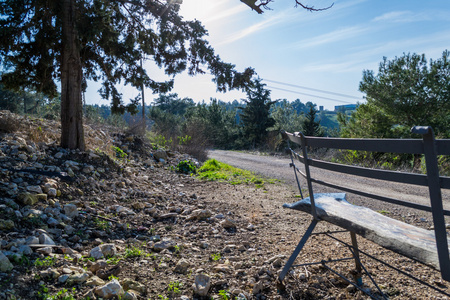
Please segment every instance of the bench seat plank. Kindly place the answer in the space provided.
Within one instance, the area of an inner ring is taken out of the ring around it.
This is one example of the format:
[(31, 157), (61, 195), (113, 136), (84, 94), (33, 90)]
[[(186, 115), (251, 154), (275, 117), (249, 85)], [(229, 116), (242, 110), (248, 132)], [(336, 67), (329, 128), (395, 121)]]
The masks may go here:
[[(439, 262), (434, 231), (430, 231), (410, 225), (383, 215), (368, 208), (350, 204), (346, 199), (346, 193), (319, 193), (314, 195), (316, 210), (318, 218), (353, 232), (384, 247), (430, 266), (439, 270)], [(310, 198), (308, 197), (294, 203), (283, 204), (283, 207), (311, 213), (311, 205)]]

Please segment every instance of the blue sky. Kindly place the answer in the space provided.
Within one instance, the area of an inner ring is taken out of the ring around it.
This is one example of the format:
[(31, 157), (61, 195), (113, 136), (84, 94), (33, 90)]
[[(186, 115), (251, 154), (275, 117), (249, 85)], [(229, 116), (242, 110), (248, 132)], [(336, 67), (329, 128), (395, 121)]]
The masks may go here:
[[(320, 12), (308, 12), (299, 7), (295, 8), (295, 0), (277, 0), (269, 6), (274, 10), (267, 10), (261, 16), (238, 0), (182, 0), (181, 13), (186, 20), (197, 19), (201, 21), (210, 34), (208, 39), (222, 60), (235, 64), (239, 71), (249, 66), (253, 67), (271, 92), (272, 99), (286, 99), (292, 101), (298, 98), (303, 102), (311, 101), (331, 110), (337, 105), (350, 103), (363, 102), (363, 94), (357, 90), (364, 69), (378, 71), (378, 65), (385, 55), (389, 60), (404, 53), (425, 53), (427, 59), (439, 59), (445, 49), (450, 49), (450, 0), (430, 0), (426, 1), (410, 0), (335, 0), (332, 9)], [(185, 73), (175, 76), (175, 87), (173, 91), (181, 97), (191, 97), (197, 102), (204, 100), (208, 102), (211, 97), (226, 101), (245, 99), (245, 93), (234, 91), (227, 93), (218, 93), (210, 75), (198, 75), (192, 78)], [(88, 103), (109, 104), (97, 95), (98, 85), (90, 83), (86, 97)], [(163, 73), (148, 62), (145, 68), (159, 80), (167, 79)], [(303, 4), (325, 7), (331, 5), (334, 1), (322, 0), (304, 0)], [(124, 99), (135, 97), (140, 92), (128, 87), (118, 89), (124, 94)], [(146, 93), (146, 103), (151, 103), (156, 96), (149, 89)], [(317, 90), (331, 92), (322, 93)]]

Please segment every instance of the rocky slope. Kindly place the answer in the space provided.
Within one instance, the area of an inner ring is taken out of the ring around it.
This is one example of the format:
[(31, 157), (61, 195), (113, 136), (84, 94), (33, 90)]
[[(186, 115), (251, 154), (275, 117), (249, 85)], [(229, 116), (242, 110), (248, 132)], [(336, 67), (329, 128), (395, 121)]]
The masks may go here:
[[(212, 299), (358, 299), (366, 299), (365, 295), (320, 265), (309, 265), (291, 271), (282, 290), (275, 280), (309, 221), (309, 216), (283, 210), (280, 204), (296, 200), (293, 190), (281, 183), (267, 184), (261, 188), (250, 185), (233, 186), (227, 183), (205, 182), (190, 176), (175, 173), (172, 167), (182, 160), (191, 158), (179, 153), (156, 150), (136, 136), (85, 127), (88, 149), (85, 153), (58, 148), (58, 123), (18, 116), (2, 111), (0, 119), (0, 299)], [(361, 248), (413, 274), (430, 285), (425, 290), (411, 279), (372, 261), (366, 263), (383, 290), (390, 298), (419, 299), (443, 297), (435, 288), (447, 290), (448, 283), (441, 281), (438, 272), (361, 240)], [(322, 236), (314, 236), (300, 256), (301, 262), (311, 262), (327, 258), (347, 257), (346, 247)], [(345, 275), (351, 273), (354, 264), (345, 261), (336, 268)], [(369, 280), (365, 279), (365, 290), (379, 298), (379, 293)], [(334, 230), (324, 223), (319, 230)]]

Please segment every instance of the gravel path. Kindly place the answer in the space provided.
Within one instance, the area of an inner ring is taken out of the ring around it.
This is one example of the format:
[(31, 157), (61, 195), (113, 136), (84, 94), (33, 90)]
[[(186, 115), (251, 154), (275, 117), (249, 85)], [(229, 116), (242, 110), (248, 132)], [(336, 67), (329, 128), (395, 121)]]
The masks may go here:
[[(347, 187), (353, 188), (357, 187), (361, 191), (377, 194), (398, 199), (417, 203), (427, 205), (429, 204), (428, 191), (426, 187), (408, 185), (377, 180), (352, 176), (315, 168), (311, 168), (311, 174), (316, 179)], [(292, 168), (289, 168), (290, 158), (259, 155), (233, 151), (213, 150), (209, 152), (209, 157), (240, 168), (252, 171), (258, 174), (268, 177), (282, 180), (289, 185), (296, 186), (295, 179)], [(424, 212), (390, 204), (363, 198), (356, 195), (350, 195), (347, 200), (356, 204), (367, 206), (375, 210), (394, 211), (398, 214), (405, 215), (416, 215), (429, 219), (430, 215)], [(450, 209), (450, 190), (443, 190), (442, 195), (445, 209)], [(315, 192), (330, 192), (334, 190), (316, 184), (314, 186)], [(300, 182), (303, 190), (307, 188), (306, 181), (301, 177)]]

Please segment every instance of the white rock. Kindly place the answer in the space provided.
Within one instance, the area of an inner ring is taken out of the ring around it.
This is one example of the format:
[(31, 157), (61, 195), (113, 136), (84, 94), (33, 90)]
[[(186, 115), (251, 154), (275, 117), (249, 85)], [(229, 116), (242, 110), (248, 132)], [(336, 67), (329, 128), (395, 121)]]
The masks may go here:
[(174, 270), (176, 273), (185, 274), (187, 273), (189, 266), (190, 268), (190, 263), (185, 259), (180, 259), (177, 263)]
[(98, 246), (94, 248), (90, 251), (90, 257), (92, 257), (96, 259), (96, 260), (99, 259), (103, 258), (104, 256), (99, 246)]
[(57, 190), (54, 188), (49, 188), (47, 192), (47, 195), (50, 197), (56, 197), (57, 195)]
[(207, 295), (211, 286), (211, 281), (210, 277), (204, 274), (198, 274), (200, 275), (196, 275), (194, 285), (193, 283), (194, 294), (195, 294), (202, 297), (208, 296)]
[(31, 248), (27, 245), (23, 245), (19, 246), (18, 252), (25, 255), (31, 255), (33, 252)]
[(39, 244), (39, 238), (34, 236), (29, 236), (31, 237), (27, 237), (25, 241), (25, 242), (27, 245), (34, 244)]
[(117, 251), (117, 250), (114, 244), (103, 244), (99, 246), (101, 250), (101, 251), (105, 257), (114, 257), (116, 255)]
[(128, 291), (126, 291), (124, 295), (123, 295), (121, 299), (126, 300), (136, 300), (138, 299), (136, 293), (134, 291), (130, 290)]
[(254, 286), (252, 292), (255, 295), (260, 294), (262, 291), (264, 287), (263, 283), (262, 281), (258, 281)]
[(49, 254), (53, 253), (53, 248), (51, 247), (42, 247), (44, 248), (40, 248), (35, 251), (41, 253), (45, 255), (49, 255)]
[(40, 186), (27, 186), (27, 191), (32, 192), (39, 194), (42, 194), (43, 192)]
[(7, 272), (12, 270), (13, 269), (13, 265), (12, 264), (6, 256), (0, 250), (0, 272)]
[(87, 281), (89, 277), (89, 274), (85, 273), (78, 273), (70, 275), (68, 279), (66, 280), (70, 283), (82, 283)]
[(65, 204), (64, 207), (65, 215), (70, 218), (73, 218), (78, 216), (78, 213), (77, 206), (73, 204)]
[(233, 221), (229, 219), (226, 219), (220, 222), (221, 226), (225, 229), (236, 229), (236, 225)]
[(56, 243), (45, 233), (41, 233), (39, 236), (39, 244), (52, 245), (56, 245)]
[(59, 275), (58, 282), (60, 283), (64, 283), (68, 280), (69, 276), (68, 274), (64, 274), (60, 276)]
[(165, 240), (157, 243), (153, 246), (153, 250), (158, 252), (164, 250), (164, 249), (168, 249), (172, 248), (176, 246), (176, 243), (173, 241), (169, 240)]
[(122, 287), (119, 282), (115, 279), (112, 280), (112, 281), (103, 286), (98, 287), (94, 290), (95, 294), (101, 298), (108, 299), (115, 297), (121, 297), (124, 293), (124, 291)]
[(73, 226), (69, 225), (68, 225), (64, 227), (64, 230), (66, 234), (71, 235), (75, 232), (75, 228)]
[(22, 153), (18, 155), (18, 158), (22, 160), (27, 161), (28, 160), (28, 156), (25, 154)]

